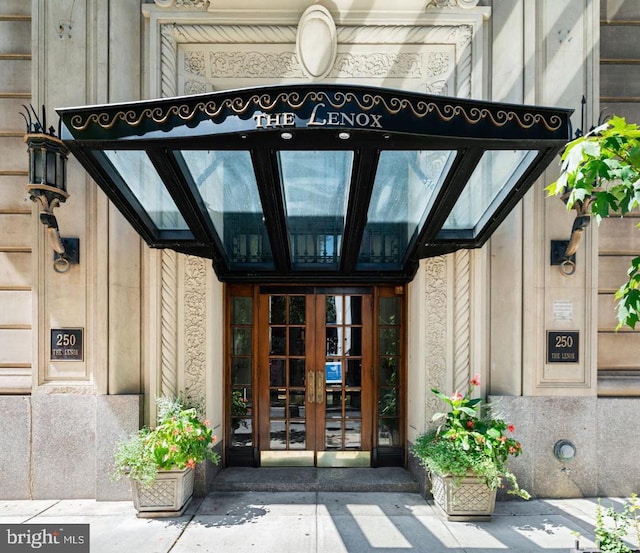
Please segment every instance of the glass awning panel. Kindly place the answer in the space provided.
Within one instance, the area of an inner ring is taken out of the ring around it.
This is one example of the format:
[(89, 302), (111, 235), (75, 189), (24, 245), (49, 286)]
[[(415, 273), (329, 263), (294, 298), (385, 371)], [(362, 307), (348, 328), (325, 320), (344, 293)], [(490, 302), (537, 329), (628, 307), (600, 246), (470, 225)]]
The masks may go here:
[(189, 228), (178, 209), (178, 208), (165, 187), (162, 180), (145, 151), (135, 150), (104, 150), (103, 154), (96, 152), (97, 157), (106, 171), (119, 182), (121, 187), (129, 190), (159, 230), (184, 230)]
[(337, 269), (340, 259), (353, 163), (353, 151), (317, 151), (281, 151), (277, 154), (290, 249), (291, 263), (294, 268), (312, 267), (318, 269)]
[(117, 104), (60, 109), (62, 140), (149, 246), (210, 258), (218, 277), (225, 282), (318, 283), (408, 282), (414, 277), (420, 259), (463, 249), (481, 247), (570, 139), (570, 109), (507, 104), (430, 95), (375, 87), (309, 83), (224, 91), (199, 95)]
[(246, 151), (220, 150), (215, 151), (191, 150), (182, 150), (174, 152), (179, 164), (183, 163), (185, 168), (184, 172), (195, 187), (222, 246), (230, 267), (234, 269), (239, 269), (244, 266), (262, 265), (269, 269), (273, 269), (273, 260), (268, 236), (263, 216), (263, 210), (250, 154)]
[(453, 235), (468, 238), (475, 238), (485, 222), (492, 217), (500, 202), (518, 181), (540, 152), (533, 150), (495, 150), (485, 152), (471, 175), (467, 184), (443, 226), (439, 236), (444, 237)]
[(457, 152), (449, 150), (384, 150), (380, 154), (367, 215), (367, 222), (365, 227), (358, 258), (358, 266), (391, 266), (398, 269), (405, 258), (410, 241), (416, 236), (418, 230), (423, 224), (433, 200), (440, 189), (450, 169)]

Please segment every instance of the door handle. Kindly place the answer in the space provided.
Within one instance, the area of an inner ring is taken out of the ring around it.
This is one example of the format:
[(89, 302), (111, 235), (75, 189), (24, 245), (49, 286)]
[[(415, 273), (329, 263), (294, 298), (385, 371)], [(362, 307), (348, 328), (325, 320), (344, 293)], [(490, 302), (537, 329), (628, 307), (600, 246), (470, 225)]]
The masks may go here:
[(315, 375), (314, 371), (308, 371), (307, 376), (306, 389), (307, 387), (307, 403), (315, 403)]
[(316, 376), (316, 403), (321, 404), (324, 402), (324, 390), (325, 386), (324, 371), (317, 371)]

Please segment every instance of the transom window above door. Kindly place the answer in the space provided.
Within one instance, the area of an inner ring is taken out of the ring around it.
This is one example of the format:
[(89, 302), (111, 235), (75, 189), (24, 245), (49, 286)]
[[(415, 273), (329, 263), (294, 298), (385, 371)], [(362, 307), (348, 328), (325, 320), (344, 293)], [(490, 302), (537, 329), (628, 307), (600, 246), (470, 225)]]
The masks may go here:
[(407, 282), (414, 276), (419, 259), (463, 249), (481, 247), (570, 138), (570, 110), (494, 103), (426, 95), (372, 87), (308, 84), (247, 89), (133, 103), (58, 109), (62, 120), (62, 137), (76, 157), (149, 245), (212, 259), (218, 278), (228, 282)]

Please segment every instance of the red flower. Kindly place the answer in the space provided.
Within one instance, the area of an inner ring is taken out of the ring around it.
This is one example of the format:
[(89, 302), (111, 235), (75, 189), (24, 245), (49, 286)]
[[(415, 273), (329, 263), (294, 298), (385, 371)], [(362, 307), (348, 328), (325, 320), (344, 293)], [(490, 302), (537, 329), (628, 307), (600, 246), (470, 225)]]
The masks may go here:
[(463, 399), (463, 395), (458, 392), (455, 393), (455, 394), (450, 397), (451, 401), (458, 401)]
[(480, 376), (481, 375), (477, 374), (470, 380), (470, 384), (473, 386), (480, 386)]
[(506, 442), (507, 439), (506, 436), (500, 436), (498, 439), (499, 441), (503, 443)]
[(510, 446), (509, 449), (509, 453), (512, 454), (516, 453), (517, 449), (513, 446)]
[(215, 435), (214, 434), (211, 438), (211, 442), (214, 443), (218, 442), (217, 441), (217, 436)]
[(186, 466), (190, 468), (194, 469), (196, 468), (196, 464), (194, 460), (193, 459), (189, 459), (186, 463)]
[(207, 420), (205, 420), (203, 424), (208, 427), (209, 425), (210, 427), (210, 422), (207, 418)]
[(471, 429), (472, 428), (474, 427), (474, 422), (472, 420), (468, 420), (466, 424), (467, 427)]
[(507, 427), (508, 431), (512, 433), (515, 431), (515, 426), (513, 424), (509, 424)]

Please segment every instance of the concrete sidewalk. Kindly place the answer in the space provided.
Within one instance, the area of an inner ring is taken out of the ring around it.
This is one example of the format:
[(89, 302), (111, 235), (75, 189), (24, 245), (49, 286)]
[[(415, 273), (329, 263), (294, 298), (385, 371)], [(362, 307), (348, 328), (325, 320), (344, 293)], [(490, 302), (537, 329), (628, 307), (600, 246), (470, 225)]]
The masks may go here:
[[(492, 522), (478, 523), (448, 522), (432, 503), (413, 493), (330, 492), (213, 492), (203, 499), (194, 499), (183, 517), (168, 519), (137, 519), (131, 502), (97, 502), (93, 500), (66, 500), (0, 501), (0, 523), (51, 524), (90, 523), (90, 553), (192, 553), (196, 552), (237, 553), (347, 553), (467, 552), (531, 551), (568, 552), (575, 546), (576, 533), (581, 534), (581, 548), (592, 548), (596, 505), (596, 499), (542, 500), (498, 502)], [(603, 506), (621, 504), (619, 499), (603, 499)]]

